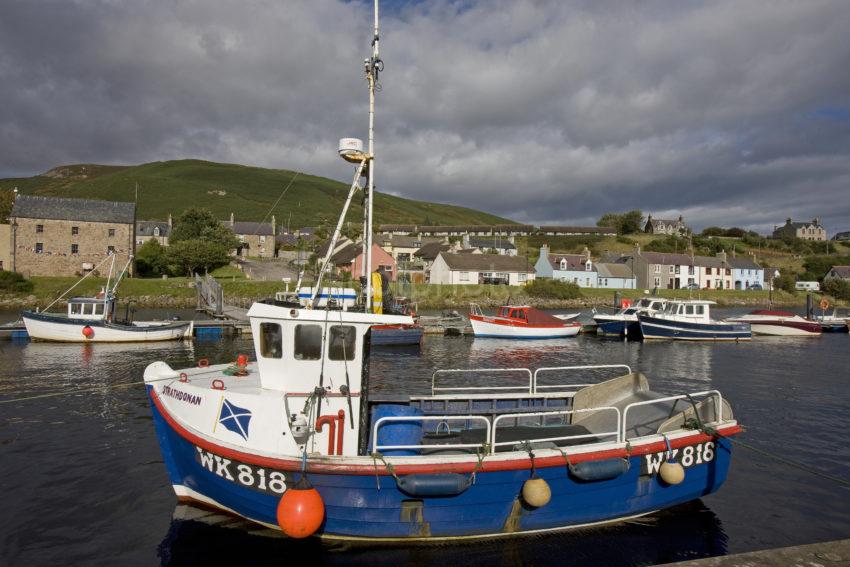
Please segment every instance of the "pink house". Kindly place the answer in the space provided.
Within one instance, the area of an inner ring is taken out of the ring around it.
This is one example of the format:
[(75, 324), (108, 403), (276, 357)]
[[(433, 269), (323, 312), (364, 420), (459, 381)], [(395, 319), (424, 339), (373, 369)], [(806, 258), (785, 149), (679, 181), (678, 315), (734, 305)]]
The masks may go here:
[[(347, 271), (351, 273), (353, 278), (359, 277), (362, 273), (363, 265), (365, 257), (362, 251), (362, 244), (351, 244), (338, 252), (333, 256), (332, 261), (338, 272), (343, 271)], [(388, 253), (376, 244), (373, 244), (371, 251), (371, 264), (372, 271), (376, 271), (380, 268), (383, 268), (385, 272), (391, 275), (391, 281), (396, 281), (397, 275), (397, 265), (395, 259)]]

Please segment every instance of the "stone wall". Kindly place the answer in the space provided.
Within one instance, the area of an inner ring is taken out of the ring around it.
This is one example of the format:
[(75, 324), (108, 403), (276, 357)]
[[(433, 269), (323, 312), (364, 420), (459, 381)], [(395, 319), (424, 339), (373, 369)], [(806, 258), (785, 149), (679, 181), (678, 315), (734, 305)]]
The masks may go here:
[[(26, 276), (73, 276), (85, 273), (85, 264), (96, 266), (108, 256), (109, 247), (113, 248), (116, 255), (116, 269), (123, 268), (130, 254), (134, 254), (134, 225), (128, 224), (43, 219), (11, 218), (12, 227), (11, 239), (14, 257), (13, 262), (14, 270)], [(105, 263), (99, 271), (105, 274), (109, 266)], [(42, 251), (37, 252), (37, 246), (40, 242)], [(76, 245), (76, 253), (71, 246)], [(42, 228), (40, 233), (38, 229), (39, 224)]]
[(0, 224), (0, 269), (5, 270), (12, 270), (11, 242), (11, 233), (9, 224)]

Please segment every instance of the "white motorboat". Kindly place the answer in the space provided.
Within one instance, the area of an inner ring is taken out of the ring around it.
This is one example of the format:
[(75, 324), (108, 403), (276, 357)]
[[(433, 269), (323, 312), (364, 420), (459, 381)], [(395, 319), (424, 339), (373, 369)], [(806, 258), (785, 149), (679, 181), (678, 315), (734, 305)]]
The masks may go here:
[(820, 323), (804, 318), (799, 315), (787, 311), (765, 310), (757, 310), (745, 315), (727, 319), (728, 322), (749, 323), (753, 334), (763, 335), (778, 336), (811, 337), (820, 336), (822, 332), (822, 327)]

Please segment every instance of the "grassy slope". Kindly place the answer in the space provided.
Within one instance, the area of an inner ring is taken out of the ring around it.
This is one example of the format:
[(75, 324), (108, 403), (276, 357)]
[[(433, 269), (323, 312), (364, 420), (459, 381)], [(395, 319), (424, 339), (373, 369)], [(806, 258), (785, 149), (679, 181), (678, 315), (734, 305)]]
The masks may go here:
[[(165, 219), (169, 213), (177, 215), (187, 207), (200, 205), (212, 210), (220, 219), (228, 218), (232, 211), (238, 220), (262, 220), (295, 174), (290, 171), (190, 160), (179, 160), (124, 167), (120, 166), (66, 166), (71, 176), (61, 178), (41, 176), (30, 178), (0, 180), (0, 188), (18, 187), (21, 193), (123, 201), (134, 201), (135, 184), (139, 183), (138, 219)], [(273, 211), (279, 225), (287, 222), (291, 213), (291, 226), (296, 227), (319, 224), (322, 218), (332, 222), (336, 219), (347, 194), (348, 186), (337, 181), (300, 173)], [(512, 223), (507, 219), (464, 207), (424, 202), (378, 193), (375, 202), (375, 223), (422, 223), (426, 217), (439, 224), (481, 224)], [(362, 213), (359, 195), (354, 201), (348, 219), (358, 223)], [(87, 169), (84, 177), (78, 175), (83, 167)]]

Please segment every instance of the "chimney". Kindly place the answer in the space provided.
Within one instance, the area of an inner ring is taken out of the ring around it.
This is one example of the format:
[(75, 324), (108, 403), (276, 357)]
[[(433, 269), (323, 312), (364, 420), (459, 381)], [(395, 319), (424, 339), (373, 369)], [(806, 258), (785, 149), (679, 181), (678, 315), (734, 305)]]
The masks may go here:
[(170, 212), (168, 215), (168, 220), (167, 220), (169, 228), (173, 227), (172, 226), (172, 215)]
[(234, 224), (234, 214), (235, 213), (231, 212), (230, 217), (230, 224), (232, 228)]
[(635, 255), (640, 255), (640, 245), (639, 243), (635, 243), (634, 247), (634, 251)]
[(548, 256), (549, 252), (549, 247), (547, 244), (543, 244), (540, 249), (540, 257), (544, 257)]
[(590, 261), (591, 257), (591, 253), (587, 246), (585, 246), (582, 253), (585, 257), (587, 261)]
[(788, 217), (786, 221), (786, 225), (790, 225), (792, 222), (792, 218), (790, 217)]
[(678, 221), (681, 223), (683, 223), (683, 216), (680, 214), (678, 217)]
[(820, 226), (820, 221), (819, 217), (815, 217), (813, 220), (813, 224), (817, 227), (818, 226)]
[(274, 215), (273, 214), (271, 218), (272, 230), (272, 234), (273, 236), (277, 234), (276, 231), (276, 220)]
[(462, 244), (464, 249), (468, 249), (470, 246), (469, 234), (465, 233), (462, 238)]
[(717, 258), (721, 260), (722, 262), (726, 263), (727, 261), (727, 255), (725, 251), (725, 249), (722, 250), (722, 251), (716, 254)]

